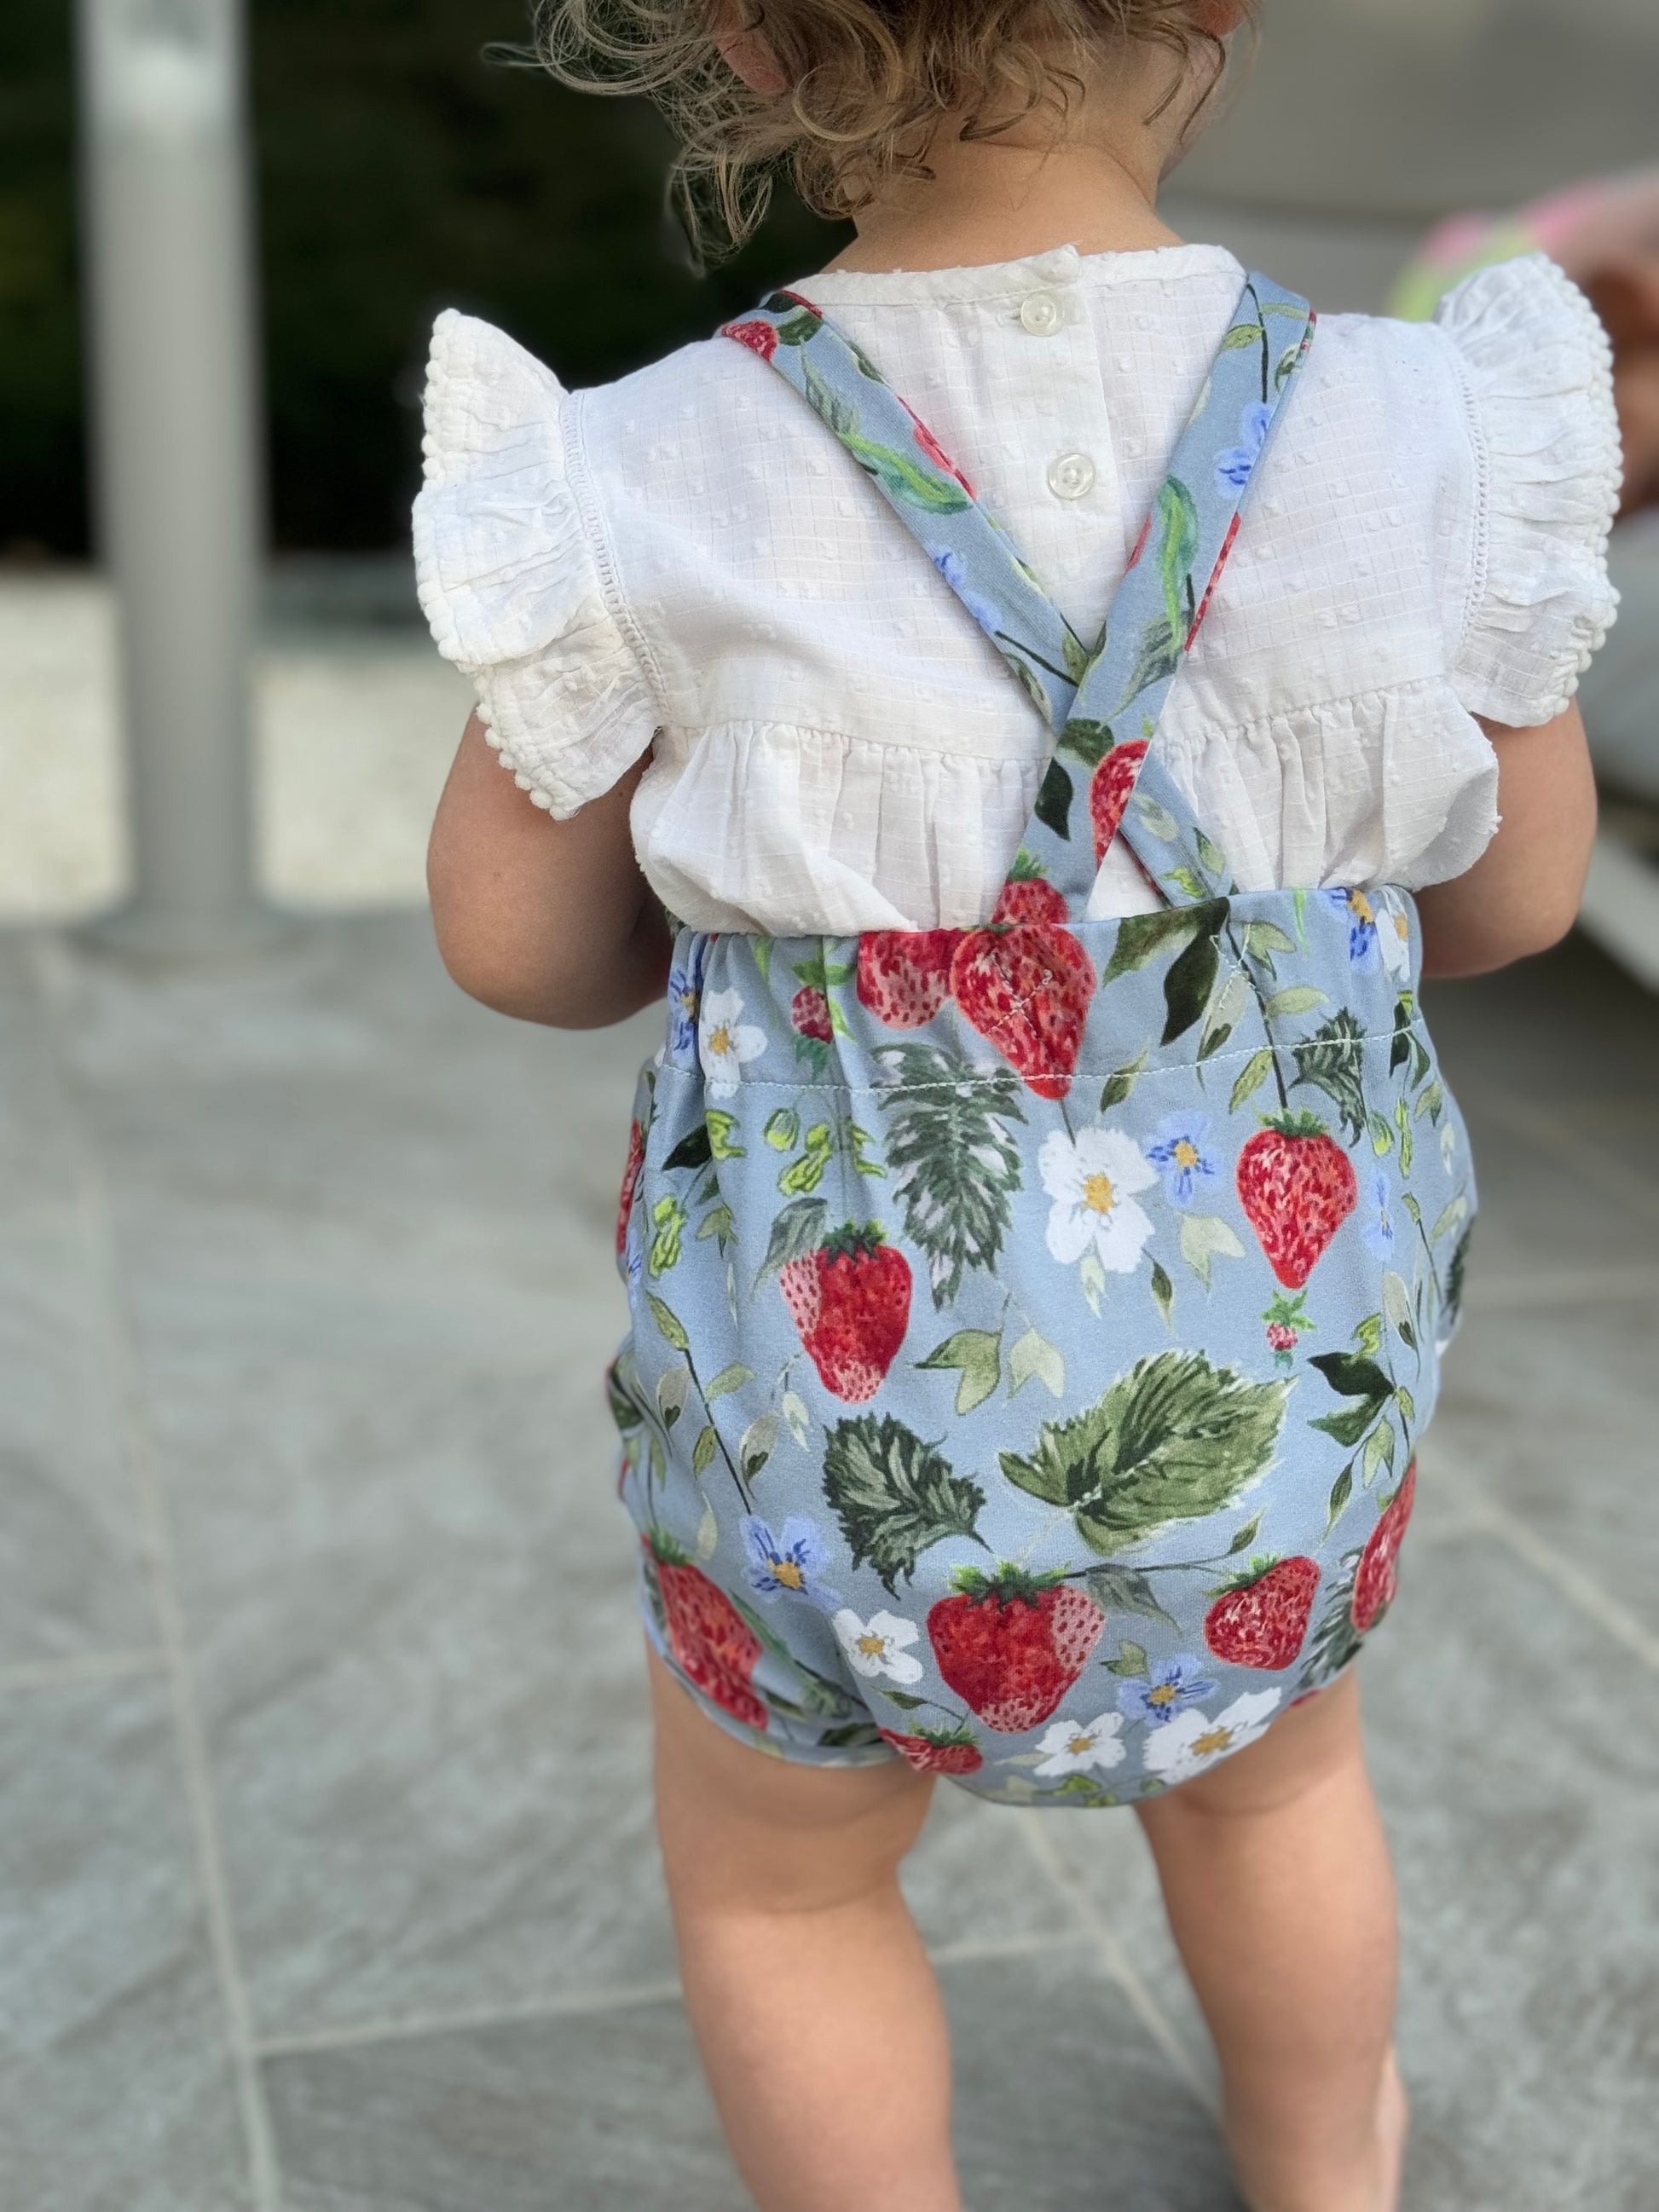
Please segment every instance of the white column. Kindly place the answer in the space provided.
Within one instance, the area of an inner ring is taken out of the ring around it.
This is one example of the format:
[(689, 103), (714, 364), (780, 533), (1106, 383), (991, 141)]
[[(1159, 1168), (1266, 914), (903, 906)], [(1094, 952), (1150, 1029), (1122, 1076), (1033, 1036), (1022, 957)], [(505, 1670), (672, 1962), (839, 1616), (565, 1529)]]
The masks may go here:
[(79, 0), (82, 184), (100, 539), (119, 602), (121, 705), (125, 736), (135, 896), (104, 929), (134, 947), (182, 956), (226, 951), (258, 933), (252, 885), (249, 756), (249, 670), (259, 532), (259, 441), (240, 0)]

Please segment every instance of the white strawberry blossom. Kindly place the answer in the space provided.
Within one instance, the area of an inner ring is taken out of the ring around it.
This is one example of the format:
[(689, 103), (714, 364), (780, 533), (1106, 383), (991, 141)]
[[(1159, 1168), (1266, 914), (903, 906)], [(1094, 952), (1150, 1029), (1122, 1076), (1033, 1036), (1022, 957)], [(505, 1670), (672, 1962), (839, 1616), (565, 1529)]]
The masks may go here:
[(1092, 1768), (1107, 1771), (1121, 1764), (1127, 1753), (1122, 1740), (1123, 1717), (1115, 1711), (1104, 1713), (1086, 1723), (1060, 1720), (1049, 1726), (1036, 1748), (1045, 1756), (1034, 1770), (1037, 1777), (1055, 1777), (1084, 1772)]
[(1053, 1132), (1043, 1142), (1037, 1158), (1043, 1188), (1053, 1200), (1046, 1232), (1047, 1247), (1056, 1260), (1069, 1266), (1092, 1250), (1107, 1273), (1132, 1273), (1153, 1232), (1153, 1224), (1133, 1194), (1155, 1183), (1158, 1174), (1133, 1140), (1120, 1129), (1084, 1128), (1074, 1139), (1062, 1131)]
[(766, 1049), (766, 1036), (761, 1029), (741, 1022), (744, 1001), (735, 988), (707, 994), (702, 1000), (698, 1020), (699, 1054), (709, 1097), (722, 1098), (736, 1096), (743, 1065), (760, 1056)]
[(1269, 1719), (1283, 1697), (1280, 1689), (1244, 1693), (1217, 1716), (1190, 1708), (1152, 1733), (1146, 1741), (1144, 1758), (1146, 1770), (1170, 1784), (1182, 1783), (1221, 1759), (1255, 1741), (1266, 1730)]
[(843, 1607), (831, 1617), (831, 1625), (854, 1671), (867, 1678), (883, 1678), (901, 1684), (912, 1684), (921, 1680), (923, 1670), (920, 1662), (905, 1649), (918, 1641), (919, 1632), (915, 1625), (885, 1610), (878, 1611), (866, 1621), (850, 1607)]

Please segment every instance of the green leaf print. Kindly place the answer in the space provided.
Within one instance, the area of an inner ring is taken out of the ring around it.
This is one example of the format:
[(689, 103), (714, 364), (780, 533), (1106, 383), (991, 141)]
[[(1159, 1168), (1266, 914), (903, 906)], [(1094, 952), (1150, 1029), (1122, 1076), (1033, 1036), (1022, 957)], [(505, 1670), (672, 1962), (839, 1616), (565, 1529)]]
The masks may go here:
[(864, 1415), (839, 1421), (828, 1437), (823, 1469), (823, 1492), (851, 1548), (855, 1568), (867, 1560), (888, 1590), (896, 1595), (898, 1577), (913, 1578), (921, 1555), (950, 1535), (979, 1541), (976, 1522), (985, 1494), (973, 1480), (955, 1475), (935, 1444), (925, 1442), (892, 1416)]
[(665, 1303), (653, 1293), (647, 1291), (646, 1295), (647, 1304), (661, 1334), (675, 1350), (690, 1353), (690, 1340), (683, 1325)]
[(1066, 1371), (1064, 1358), (1058, 1347), (1046, 1340), (1036, 1328), (1029, 1326), (1012, 1347), (1009, 1356), (1009, 1397), (1016, 1396), (1028, 1381), (1040, 1380), (1055, 1399), (1064, 1395)]
[(1455, 1327), (1461, 1316), (1472, 1228), (1466, 1228), (1455, 1248), (1448, 1266), (1443, 1291), (1444, 1320), (1448, 1334)]
[(1223, 352), (1243, 349), (1260, 343), (1265, 334), (1262, 325), (1259, 323), (1248, 323), (1233, 325), (1225, 334), (1220, 349)]
[(1292, 1047), (1297, 1070), (1291, 1087), (1306, 1084), (1323, 1091), (1335, 1103), (1342, 1128), (1358, 1143), (1368, 1123), (1362, 1080), (1364, 1060), (1364, 1030), (1354, 1014), (1345, 1007), (1325, 1022), (1312, 1036)]
[(1219, 967), (1218, 937), (1215, 930), (1202, 930), (1172, 963), (1164, 981), (1166, 1020), (1160, 1042), (1167, 1046), (1197, 1023), (1208, 1006)]
[(1230, 1097), (1229, 1112), (1236, 1112), (1267, 1079), (1273, 1066), (1273, 1054), (1270, 1048), (1261, 1048), (1253, 1054), (1236, 1079)]
[(1180, 1624), (1158, 1601), (1151, 1578), (1132, 1569), (1115, 1565), (1090, 1571), (1085, 1578), (1086, 1589), (1103, 1612), (1117, 1610), (1165, 1622), (1171, 1629), (1179, 1629)]
[(1326, 1413), (1310, 1423), (1310, 1429), (1321, 1429), (1350, 1452), (1394, 1397), (1394, 1382), (1376, 1363), (1356, 1352), (1316, 1352), (1312, 1361), (1339, 1397), (1355, 1401), (1339, 1413)]
[(669, 1153), (663, 1163), (665, 1170), (697, 1168), (708, 1164), (713, 1157), (713, 1148), (707, 1124), (700, 1123), (684, 1136)]
[(1058, 743), (1092, 770), (1113, 747), (1115, 740), (1109, 724), (1096, 720), (1083, 718), (1069, 720), (1063, 726)]
[(824, 1200), (815, 1198), (799, 1198), (782, 1208), (774, 1220), (765, 1257), (757, 1278), (757, 1285), (791, 1261), (817, 1250), (824, 1241), (829, 1224), (829, 1208)]
[(1243, 1258), (1244, 1248), (1231, 1224), (1222, 1216), (1182, 1212), (1178, 1233), (1181, 1257), (1198, 1277), (1206, 1291), (1212, 1287), (1212, 1262), (1216, 1257)]
[(1190, 617), (1192, 592), (1191, 570), (1198, 552), (1199, 526), (1196, 506), (1192, 493), (1180, 479), (1170, 475), (1160, 487), (1156, 501), (1159, 534), (1159, 568), (1170, 635), (1179, 646)]
[(1070, 1420), (1044, 1423), (1030, 1457), (1003, 1452), (1000, 1462), (1006, 1479), (1049, 1504), (1071, 1507), (1083, 1541), (1104, 1556), (1139, 1543), (1177, 1522), (1201, 1519), (1229, 1504), (1267, 1469), (1283, 1423), (1288, 1382), (1251, 1382), (1229, 1369), (1214, 1367), (1202, 1353), (1173, 1350), (1144, 1358), (1115, 1382), (1095, 1407)]
[(1101, 1098), (1101, 1111), (1106, 1112), (1128, 1100), (1147, 1061), (1151, 1047), (1145, 1047), (1134, 1060), (1116, 1069), (1109, 1078), (1103, 1089)]
[(1174, 1286), (1167, 1272), (1161, 1263), (1154, 1260), (1151, 1268), (1150, 1286), (1152, 1297), (1167, 1327), (1173, 1328), (1172, 1313), (1174, 1300)]
[(1165, 909), (1126, 917), (1119, 923), (1114, 947), (1102, 979), (1108, 985), (1123, 975), (1142, 969), (1161, 952), (1187, 944), (1199, 930), (1219, 930), (1227, 911), (1225, 902), (1207, 902), (1199, 907)]
[(1150, 619), (1144, 629), (1135, 664), (1126, 690), (1123, 704), (1127, 706), (1148, 688), (1179, 668), (1184, 629), (1179, 623), (1172, 624), (1167, 614), (1159, 613)]
[(1142, 1645), (1131, 1640), (1121, 1639), (1118, 1658), (1103, 1662), (1109, 1671), (1124, 1679), (1147, 1678), (1149, 1674), (1148, 1655)]
[(995, 1393), (1001, 1377), (1001, 1333), (966, 1328), (954, 1333), (915, 1364), (921, 1370), (955, 1370), (959, 1376), (954, 1410), (959, 1418), (968, 1413)]
[(1034, 810), (1036, 817), (1061, 839), (1069, 840), (1069, 823), (1074, 788), (1070, 776), (1056, 758), (1051, 760), (1039, 790)]
[(809, 359), (803, 363), (805, 395), (813, 410), (842, 441), (847, 444), (857, 432), (860, 419), (856, 407), (836, 393)]
[(1332, 1389), (1342, 1396), (1388, 1398), (1395, 1388), (1389, 1376), (1373, 1359), (1352, 1353), (1337, 1352), (1314, 1356), (1310, 1364), (1321, 1371)]
[(963, 487), (955, 480), (921, 466), (903, 453), (854, 434), (838, 433), (842, 443), (860, 466), (876, 478), (889, 496), (927, 512), (939, 514), (962, 512), (973, 503)]
[(957, 1296), (965, 1273), (994, 1270), (1011, 1225), (1012, 1194), (1020, 1188), (1020, 1154), (1009, 1124), (1024, 1121), (1019, 1081), (1012, 1073), (963, 1083), (959, 1065), (933, 1046), (910, 1044), (879, 1048), (875, 1056), (895, 1079), (892, 1092), (879, 1094), (880, 1111), (887, 1116), (886, 1158), (909, 1239), (927, 1257), (934, 1304), (942, 1309)]
[(733, 1362), (720, 1370), (707, 1385), (702, 1393), (706, 1403), (711, 1405), (720, 1397), (735, 1391), (756, 1379), (754, 1370), (740, 1362)]
[(655, 1278), (672, 1269), (681, 1258), (683, 1234), (689, 1218), (679, 1200), (670, 1193), (657, 1200), (652, 1211), (653, 1233), (647, 1260), (647, 1271)]

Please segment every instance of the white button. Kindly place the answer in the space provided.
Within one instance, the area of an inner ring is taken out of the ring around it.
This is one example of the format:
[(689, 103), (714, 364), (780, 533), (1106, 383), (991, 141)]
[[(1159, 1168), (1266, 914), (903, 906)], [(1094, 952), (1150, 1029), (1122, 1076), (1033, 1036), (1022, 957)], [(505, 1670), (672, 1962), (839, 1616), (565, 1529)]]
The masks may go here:
[(1096, 480), (1096, 466), (1088, 455), (1080, 452), (1069, 452), (1058, 457), (1050, 463), (1046, 473), (1048, 488), (1056, 497), (1066, 500), (1080, 499), (1091, 490)]
[(1019, 308), (1019, 320), (1027, 333), (1036, 336), (1051, 335), (1060, 328), (1062, 321), (1062, 311), (1059, 301), (1049, 293), (1036, 292), (1024, 298)]

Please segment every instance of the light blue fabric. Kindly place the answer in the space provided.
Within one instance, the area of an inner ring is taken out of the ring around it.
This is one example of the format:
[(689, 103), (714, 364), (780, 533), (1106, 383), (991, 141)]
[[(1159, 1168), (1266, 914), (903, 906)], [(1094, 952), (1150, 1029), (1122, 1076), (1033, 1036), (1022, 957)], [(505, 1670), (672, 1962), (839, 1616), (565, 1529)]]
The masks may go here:
[[(611, 1376), (652, 1638), (720, 1724), (790, 1759), (838, 1764), (894, 1754), (1008, 1802), (1097, 1806), (1174, 1786), (1253, 1740), (1298, 1695), (1333, 1679), (1389, 1605), (1443, 1347), (1455, 1325), (1474, 1194), (1465, 1133), (1419, 1017), (1416, 911), (1403, 891), (1240, 891), (1150, 744), (1314, 328), (1306, 304), (1252, 276), (1094, 653), (1079, 641), (936, 443), (862, 355), (799, 296), (781, 294), (727, 331), (785, 374), (898, 512), (1057, 732), (1055, 757), (996, 913), (980, 929), (788, 939), (680, 933), (664, 1050), (642, 1075), (618, 1241), (635, 1323)], [(1117, 825), (1167, 904), (1123, 921), (1083, 918), (1099, 854)]]

